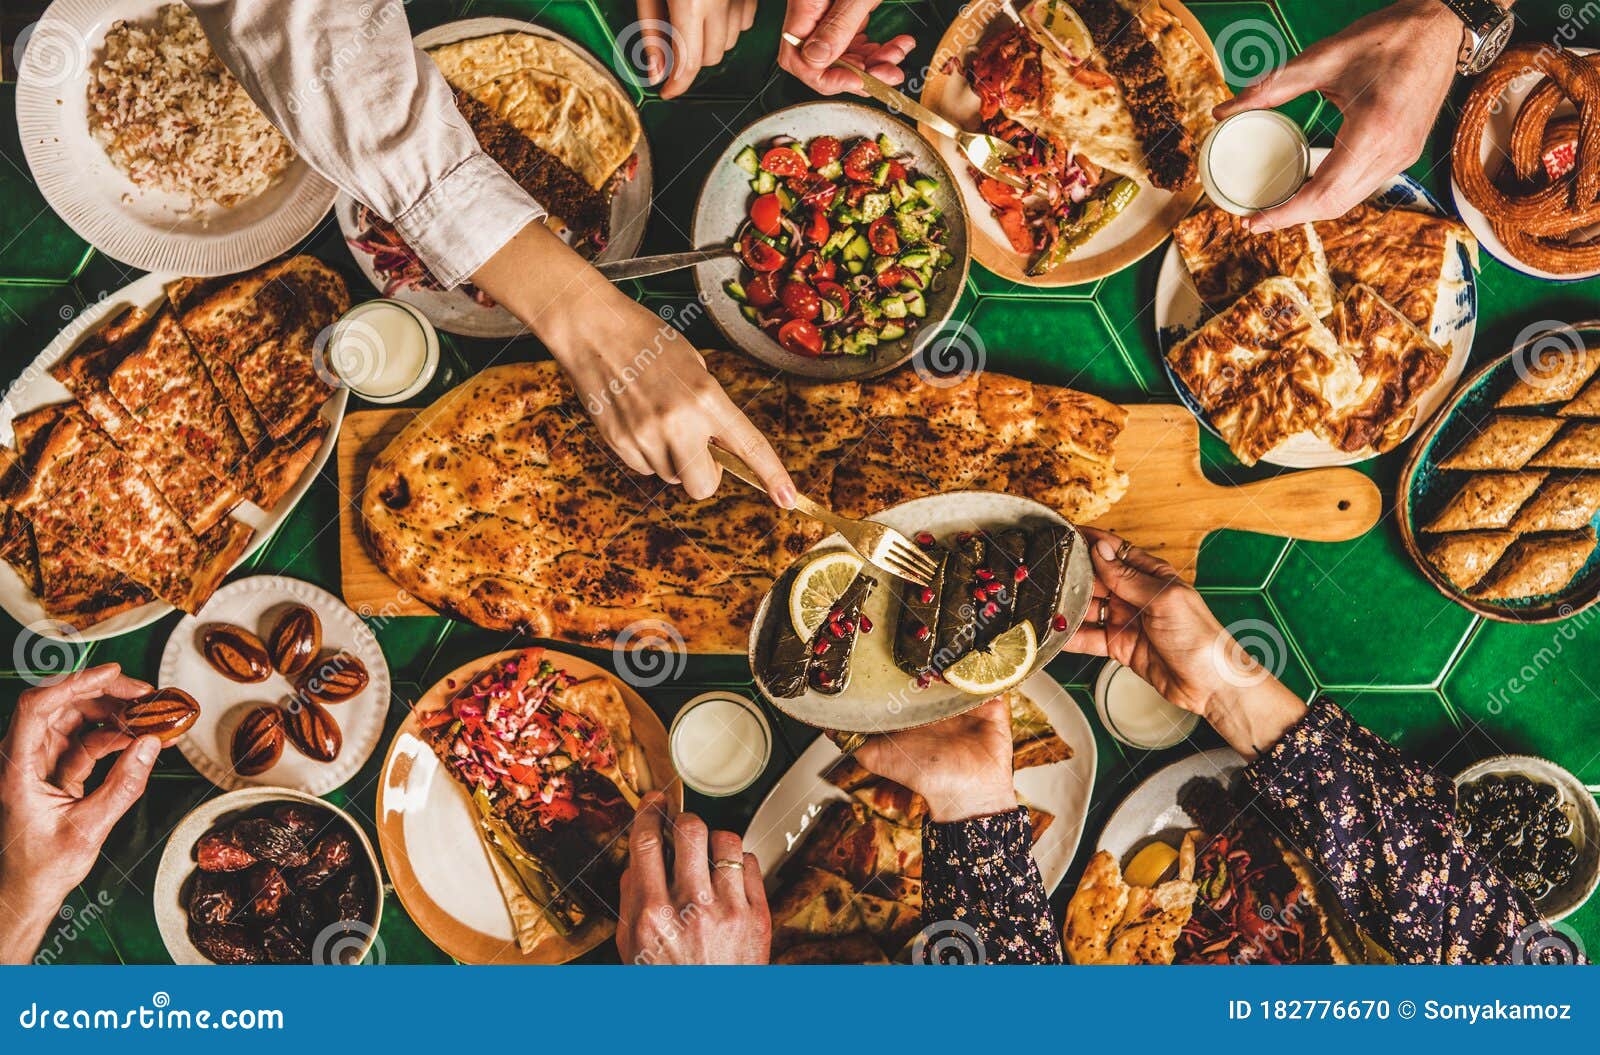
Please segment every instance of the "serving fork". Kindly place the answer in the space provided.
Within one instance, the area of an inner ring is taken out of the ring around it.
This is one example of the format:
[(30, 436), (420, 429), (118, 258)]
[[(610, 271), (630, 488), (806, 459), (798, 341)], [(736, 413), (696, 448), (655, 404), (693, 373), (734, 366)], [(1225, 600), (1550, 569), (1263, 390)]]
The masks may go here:
[[(802, 494), (796, 499), (795, 510), (837, 532), (866, 562), (887, 573), (922, 587), (929, 586), (937, 569), (937, 562), (894, 528), (871, 520), (857, 520), (841, 516)], [(766, 490), (755, 471), (740, 457), (713, 443), (710, 448), (714, 459), (730, 473), (759, 490)]]
[[(1026, 182), (1002, 169), (1001, 162), (1017, 155), (1019, 151), (1010, 144), (994, 136), (967, 131), (868, 72), (846, 62), (841, 58), (831, 63), (831, 67), (846, 70), (858, 76), (865, 92), (895, 112), (904, 114), (927, 125), (941, 135), (953, 141), (972, 165), (986, 175), (1021, 191), (1029, 190)], [(799, 49), (805, 42), (793, 33), (782, 34), (784, 41)]]

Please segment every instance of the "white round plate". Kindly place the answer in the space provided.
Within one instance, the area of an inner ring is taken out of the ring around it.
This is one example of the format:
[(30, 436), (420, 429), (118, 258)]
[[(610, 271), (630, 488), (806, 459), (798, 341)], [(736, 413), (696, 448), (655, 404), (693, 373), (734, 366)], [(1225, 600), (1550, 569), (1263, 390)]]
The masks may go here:
[[(1557, 274), (1523, 263), (1515, 257), (1499, 238), (1486, 216), (1467, 199), (1452, 175), (1451, 186), (1453, 201), (1461, 217), (1478, 239), (1483, 251), (1512, 270), (1547, 281), (1564, 282), (1580, 281), (1600, 275), (1600, 269), (1570, 274)], [(1513, 125), (1522, 105), (1540, 78), (1527, 77), (1512, 82), (1502, 94), (1498, 105), (1492, 106), (1479, 147), (1479, 156), (1487, 166), (1506, 160)], [(1570, 116), (1576, 112), (1572, 104), (1564, 99), (1554, 111), (1553, 117)], [(1593, 55), (1597, 49), (1584, 47), (1567, 47), (1577, 55)]]
[[(0, 400), (0, 445), (13, 445), (12, 420), (36, 408), (73, 399), (71, 392), (49, 374), (49, 368), (74, 348), (82, 337), (128, 306), (153, 311), (165, 301), (164, 287), (179, 276), (152, 272), (83, 309), (20, 374)], [(8, 564), (0, 560), (0, 607), (31, 635), (79, 644), (107, 639), (142, 628), (176, 610), (164, 601), (153, 601), (79, 631), (51, 618), (25, 583)], [(241, 566), (268, 541), (301, 500), (333, 452), (349, 395), (349, 390), (341, 387), (323, 405), (319, 413), (329, 425), (322, 445), (297, 482), (270, 514), (245, 501), (234, 509), (231, 516), (255, 529), (250, 543), (233, 567)]]
[[(798, 697), (780, 698), (767, 691), (756, 652), (766, 618), (788, 618), (786, 602), (773, 611), (771, 590), (763, 597), (751, 629), (747, 653), (759, 691), (777, 708), (813, 727), (850, 732), (876, 733), (911, 728), (959, 714), (981, 704), (986, 697), (969, 695), (937, 680), (922, 689), (893, 662), (893, 642), (898, 610), (897, 581), (868, 565), (864, 570), (879, 580), (862, 611), (875, 624), (872, 633), (858, 635), (851, 659), (849, 684), (841, 694), (830, 696), (809, 689)], [(995, 531), (1038, 519), (1070, 526), (1060, 515), (1042, 504), (1013, 495), (979, 491), (959, 491), (902, 502), (869, 518), (911, 536), (927, 530), (943, 541), (960, 531)], [(1066, 631), (1050, 631), (1038, 645), (1035, 672), (1056, 656), (1081, 623), (1089, 606), (1094, 577), (1084, 538), (1075, 532), (1060, 612), (1068, 622)], [(807, 554), (826, 549), (849, 549), (836, 533), (819, 541)]]
[[(246, 812), (277, 802), (302, 802), (338, 818), (353, 832), (370, 872), (374, 891), (373, 922), (354, 962), (360, 962), (375, 941), (383, 911), (384, 885), (378, 859), (360, 824), (349, 813), (319, 798), (288, 788), (266, 786), (239, 789), (204, 801), (181, 820), (168, 837), (158, 864), (153, 894), (153, 906), (157, 925), (167, 952), (177, 965), (217, 966), (194, 946), (188, 936), (188, 917), (181, 893), (186, 879), (197, 870), (194, 849), (200, 838), (229, 814)], [(323, 950), (331, 955), (342, 951), (336, 947)]]
[[(181, 688), (201, 702), (199, 720), (179, 739), (178, 746), (193, 767), (219, 787), (233, 789), (248, 786), (288, 787), (314, 795), (326, 794), (347, 782), (369, 758), (382, 735), (390, 698), (390, 678), (385, 658), (373, 633), (359, 617), (332, 594), (305, 581), (279, 576), (253, 576), (225, 585), (195, 614), (181, 619), (166, 642), (159, 669), (159, 686)], [(290, 742), (286, 742), (280, 760), (260, 775), (241, 776), (231, 767), (230, 746), (234, 730), (247, 713), (263, 704), (284, 704), (295, 691), (289, 679), (275, 672), (262, 682), (241, 684), (226, 678), (210, 666), (198, 649), (202, 630), (225, 622), (249, 630), (265, 641), (283, 613), (293, 604), (305, 604), (318, 614), (323, 626), (323, 654), (343, 649), (367, 665), (369, 685), (351, 700), (326, 706), (343, 735), (342, 750), (332, 762), (324, 763), (305, 756)]]
[(90, 70), (109, 28), (119, 20), (146, 21), (170, 0), (55, 0), (32, 30), (19, 67), (16, 94), (16, 112), (22, 148), (35, 181), (50, 207), (86, 242), (123, 263), (146, 270), (172, 272), (191, 277), (210, 277), (248, 270), (289, 250), (314, 230), (333, 202), (336, 189), (299, 158), (259, 196), (229, 208), (209, 205), (190, 212), (181, 196), (136, 186), (112, 162), (91, 135), (87, 121), (87, 88)]
[(1107, 851), (1124, 867), (1132, 854), (1153, 840), (1160, 839), (1176, 847), (1182, 833), (1195, 826), (1195, 822), (1178, 803), (1179, 790), (1193, 778), (1202, 777), (1227, 782), (1244, 764), (1243, 758), (1229, 747), (1219, 747), (1189, 756), (1159, 770), (1145, 780), (1119, 804), (1109, 817), (1101, 833), (1097, 849)]
[[(1449, 263), (1446, 279), (1462, 284), (1456, 302), (1437, 312), (1429, 337), (1450, 355), (1441, 377), (1418, 399), (1416, 415), (1407, 438), (1416, 434), (1444, 405), (1467, 364), (1476, 327), (1478, 308), (1476, 280), (1467, 248), (1459, 245), (1455, 260)], [(1180, 400), (1212, 435), (1218, 435), (1192, 394), (1171, 369), (1165, 356), (1181, 337), (1201, 325), (1206, 312), (1174, 242), (1169, 244), (1157, 279), (1155, 321), (1162, 365)], [(1260, 458), (1261, 463), (1289, 468), (1311, 468), (1357, 464), (1376, 455), (1348, 453), (1308, 433), (1292, 437)], [(1371, 198), (1375, 203), (1448, 216), (1442, 205), (1420, 184), (1402, 172)], [(1314, 170), (1329, 153), (1328, 148), (1312, 148), (1312, 165)]]
[[(1082, 836), (1097, 770), (1097, 754), (1093, 731), (1075, 700), (1045, 672), (1038, 672), (1016, 689), (1039, 706), (1074, 753), (1070, 759), (1017, 771), (1014, 783), (1021, 801), (1054, 815), (1055, 819), (1031, 850), (1047, 891), (1053, 891), (1067, 874)], [(744, 834), (745, 849), (756, 854), (770, 891), (780, 867), (803, 842), (806, 832), (830, 802), (850, 800), (850, 796), (821, 776), (841, 755), (840, 748), (825, 736), (818, 736), (789, 768), (759, 806)]]
[(693, 273), (700, 300), (723, 335), (736, 347), (758, 360), (790, 374), (833, 380), (879, 376), (904, 363), (944, 331), (965, 286), (969, 265), (966, 213), (951, 170), (934, 147), (918, 131), (882, 110), (843, 100), (821, 100), (797, 104), (769, 113), (741, 129), (710, 167), (698, 197), (691, 229), (691, 243), (696, 249), (731, 244), (747, 217), (753, 197), (748, 174), (733, 161), (746, 146), (757, 147), (782, 134), (804, 143), (823, 134), (841, 139), (886, 136), (898, 151), (910, 155), (910, 168), (938, 183), (934, 196), (947, 229), (945, 249), (954, 257), (951, 266), (935, 277), (926, 297), (927, 314), (908, 337), (878, 346), (869, 355), (812, 357), (788, 351), (745, 317), (725, 287), (729, 281), (739, 280), (745, 265), (733, 255), (698, 264)]
[[(460, 289), (442, 291), (407, 288), (390, 289), (390, 283), (373, 268), (373, 255), (351, 241), (362, 229), (356, 221), (357, 201), (340, 191), (333, 206), (348, 251), (374, 288), (385, 295), (417, 307), (437, 328), (466, 337), (509, 338), (527, 332), (524, 324), (503, 306), (484, 306)], [(628, 259), (636, 254), (643, 238), (650, 213), (653, 188), (653, 165), (648, 140), (642, 131), (636, 149), (637, 165), (634, 177), (620, 185), (610, 203), (610, 241), (593, 259), (597, 263)], [(564, 44), (602, 74), (631, 103), (636, 98), (607, 65), (570, 38), (530, 22), (506, 17), (480, 17), (451, 22), (425, 30), (414, 37), (415, 46), (424, 50), (469, 39), (506, 32), (532, 33)], [(570, 232), (563, 232), (563, 239), (570, 241)]]

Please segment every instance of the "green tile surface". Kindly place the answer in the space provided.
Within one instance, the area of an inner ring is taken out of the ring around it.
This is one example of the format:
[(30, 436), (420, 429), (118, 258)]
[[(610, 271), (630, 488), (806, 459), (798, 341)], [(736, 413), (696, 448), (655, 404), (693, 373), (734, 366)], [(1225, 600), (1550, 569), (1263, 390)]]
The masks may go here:
[[(1257, 656), (1300, 693), (1328, 689), (1370, 728), (1447, 771), (1499, 750), (1547, 755), (1600, 787), (1600, 614), (1583, 614), (1555, 626), (1521, 627), (1480, 621), (1435, 593), (1403, 554), (1390, 507), (1366, 537), (1338, 545), (1301, 543), (1230, 531), (1217, 532), (1202, 548), (1198, 581), (1223, 622), (1236, 628)], [(1151, 310), (1159, 253), (1099, 283), (1046, 293), (1013, 286), (976, 267), (955, 318), (984, 349), (987, 366), (1129, 402), (1173, 399), (1158, 360)], [(10, 381), (80, 308), (139, 275), (89, 249), (49, 211), (33, 186), (17, 142), (12, 84), (0, 89), (0, 382)], [(642, 87), (642, 117), (654, 155), (658, 197), (643, 249), (657, 253), (685, 248), (696, 195), (711, 159), (742, 125), (773, 108), (813, 97), (773, 61), (783, 5), (769, 2), (723, 67), (704, 74), (686, 98), (665, 103)], [(53, 962), (166, 962), (148, 895), (167, 832), (214, 789), (170, 751), (144, 799), (116, 830), (102, 860), (68, 904), (45, 946)], [(1211, 34), (1236, 85), (1379, 5), (1379, 1), (1199, 2), (1190, 6)], [(407, 11), (416, 30), (462, 16), (505, 15), (530, 19), (572, 36), (625, 73), (637, 17), (632, 0), (412, 0)], [(386, 619), (373, 613), (371, 622), (392, 668), (391, 733), (422, 688), (464, 661), (508, 646), (507, 636), (433, 618)], [(1600, 283), (1538, 284), (1486, 258), (1479, 280), (1481, 311), (1473, 362), (1499, 355), (1530, 322), (1600, 315)], [(27, 679), (85, 662), (119, 661), (134, 674), (152, 676), (175, 616), (138, 633), (64, 653), (6, 620), (0, 631), (14, 646), (0, 651), (0, 715), (8, 716)], [(1064, 656), (1049, 667), (1091, 717), (1101, 762), (1083, 847), (1061, 902), (1110, 811), (1145, 775), (1216, 738), (1203, 729), (1192, 744), (1154, 754), (1121, 747), (1097, 727), (1089, 693), (1099, 662)], [(338, 590), (337, 520), (345, 503), (328, 470), (249, 571), (291, 574)], [(762, 796), (817, 733), (769, 710), (778, 734), (772, 764), (754, 789), (731, 800), (689, 799), (713, 824), (742, 830)], [(872, 16), (876, 33), (910, 32), (919, 40), (906, 71), (914, 82), (924, 77), (939, 32), (960, 7), (954, 0), (889, 1)], [(681, 676), (644, 694), (668, 722), (685, 700), (711, 686), (751, 691), (748, 669), (738, 657), (690, 657)], [(382, 924), (382, 958), (391, 963), (447, 962), (391, 897)], [(540, 357), (536, 342), (446, 339), (446, 362), (456, 378), (494, 362)], [(331, 796), (372, 829), (380, 751), (346, 786)], [(640, 298), (666, 319), (693, 301), (693, 286), (682, 273), (641, 284)], [(1448, 112), (1411, 174), (1447, 199)], [(1271, 468), (1242, 469), (1214, 437), (1204, 437), (1203, 462), (1214, 479), (1239, 483), (1272, 474)], [(1325, 146), (1338, 126), (1337, 111), (1313, 95), (1289, 109)], [(1518, 6), (1525, 36), (1547, 38), (1557, 28), (1557, 5), (1527, 2)], [(307, 246), (341, 267), (349, 264), (336, 230), (324, 223)], [(1568, 920), (1592, 948), (1600, 947), (1600, 901)], [(1402, 455), (1393, 454), (1363, 466), (1391, 497)], [(687, 328), (692, 341), (709, 346), (719, 338), (702, 315)], [(1588, 26), (1577, 42), (1600, 46), (1600, 28)], [(610, 653), (583, 653), (609, 666)]]

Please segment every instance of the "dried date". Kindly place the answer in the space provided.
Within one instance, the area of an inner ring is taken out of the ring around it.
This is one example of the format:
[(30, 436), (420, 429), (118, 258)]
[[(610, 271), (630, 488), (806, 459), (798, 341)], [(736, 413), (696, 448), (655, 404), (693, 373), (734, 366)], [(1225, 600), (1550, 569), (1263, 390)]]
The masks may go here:
[(227, 965), (262, 963), (266, 958), (266, 951), (257, 937), (244, 927), (234, 924), (207, 925), (191, 925), (189, 929), (190, 940), (202, 954), (215, 963)]
[(365, 877), (358, 872), (350, 871), (338, 876), (325, 887), (322, 894), (326, 911), (324, 916), (335, 922), (367, 922), (371, 904)]
[(272, 817), (294, 831), (305, 841), (309, 843), (325, 823), (325, 817), (321, 812), (308, 806), (297, 803), (283, 803), (274, 808)]
[(232, 922), (241, 910), (236, 881), (227, 873), (200, 871), (193, 876), (188, 904), (188, 914), (191, 921), (197, 925), (210, 926)]
[(298, 834), (286, 825), (269, 818), (255, 817), (236, 822), (232, 830), (233, 839), (237, 844), (260, 860), (268, 861), (283, 868), (297, 868), (306, 864), (309, 858), (304, 842)]
[(289, 927), (275, 923), (265, 928), (262, 934), (262, 942), (267, 961), (273, 964), (310, 964), (310, 951), (305, 939)]
[(278, 916), (290, 891), (285, 875), (273, 864), (262, 862), (245, 873), (245, 882), (250, 913), (258, 919), (269, 920)]
[(311, 891), (317, 890), (337, 874), (348, 868), (355, 856), (354, 840), (346, 830), (336, 829), (319, 838), (311, 848), (309, 863), (295, 873), (294, 884), (296, 888)]
[(292, 678), (308, 668), (322, 649), (322, 628), (320, 619), (314, 610), (304, 605), (297, 605), (287, 611), (275, 626), (269, 637), (268, 647), (273, 666), (281, 673)]
[(215, 829), (205, 834), (198, 842), (196, 848), (197, 865), (201, 871), (221, 873), (241, 871), (257, 863), (257, 857), (234, 841), (231, 829)]
[(275, 765), (281, 757), (285, 740), (285, 723), (281, 708), (266, 704), (248, 712), (236, 727), (231, 741), (230, 754), (235, 772), (244, 776), (258, 775)]
[(199, 716), (200, 705), (191, 695), (177, 688), (165, 688), (128, 702), (118, 719), (121, 729), (128, 735), (136, 738), (147, 735), (156, 736), (164, 745), (173, 742), (193, 725)]
[(271, 659), (263, 642), (254, 633), (229, 623), (206, 628), (201, 635), (201, 652), (209, 664), (226, 678), (239, 683), (253, 683), (265, 680), (272, 672)]

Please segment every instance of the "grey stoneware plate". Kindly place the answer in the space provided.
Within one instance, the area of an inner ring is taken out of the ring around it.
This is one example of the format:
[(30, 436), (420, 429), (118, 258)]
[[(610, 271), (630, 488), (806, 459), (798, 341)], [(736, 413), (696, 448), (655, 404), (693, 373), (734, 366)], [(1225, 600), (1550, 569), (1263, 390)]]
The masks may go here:
[(874, 377), (895, 368), (929, 346), (943, 330), (947, 342), (956, 340), (945, 327), (963, 290), (970, 265), (967, 215), (953, 175), (940, 154), (917, 130), (883, 111), (855, 102), (828, 100), (798, 104), (770, 113), (742, 129), (712, 164), (697, 203), (690, 232), (693, 248), (710, 248), (731, 243), (745, 221), (753, 197), (747, 173), (733, 162), (746, 145), (759, 149), (775, 136), (788, 135), (804, 143), (821, 134), (846, 139), (886, 135), (898, 151), (911, 156), (909, 167), (938, 182), (934, 198), (947, 226), (946, 249), (955, 259), (926, 292), (927, 313), (918, 326), (899, 341), (883, 343), (866, 356), (810, 357), (789, 352), (747, 319), (725, 288), (729, 281), (740, 280), (745, 269), (739, 258), (728, 256), (697, 265), (694, 272), (698, 297), (731, 345), (765, 363), (794, 375), (834, 380)]
[[(763, 597), (750, 632), (748, 655), (758, 688), (773, 705), (802, 722), (826, 730), (870, 734), (912, 728), (957, 715), (982, 703), (985, 697), (970, 695), (937, 680), (922, 689), (893, 663), (894, 630), (900, 613), (896, 579), (867, 565), (864, 571), (879, 581), (862, 610), (875, 626), (871, 633), (858, 635), (851, 660), (849, 680), (844, 691), (831, 697), (809, 689), (798, 697), (780, 698), (769, 692), (756, 657), (762, 629), (768, 618), (788, 618), (787, 603), (774, 604), (771, 590)], [(1072, 527), (1049, 507), (1024, 498), (995, 492), (961, 491), (915, 499), (886, 509), (870, 518), (911, 536), (925, 530), (944, 542), (960, 531), (995, 531), (1041, 519)], [(1066, 630), (1048, 632), (1038, 644), (1037, 658), (1030, 675), (1054, 658), (1081, 624), (1090, 605), (1094, 576), (1085, 541), (1076, 529), (1059, 613), (1066, 619)], [(798, 560), (826, 549), (849, 549), (836, 533), (821, 540)]]

